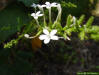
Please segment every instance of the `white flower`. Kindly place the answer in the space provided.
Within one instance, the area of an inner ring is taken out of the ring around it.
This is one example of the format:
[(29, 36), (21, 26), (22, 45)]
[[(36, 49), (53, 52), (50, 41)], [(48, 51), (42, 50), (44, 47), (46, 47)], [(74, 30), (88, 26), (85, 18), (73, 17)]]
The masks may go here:
[(37, 5), (40, 10), (43, 10), (43, 7), (46, 7), (46, 5), (38, 5), (40, 4)]
[(24, 37), (29, 38), (29, 35), (27, 34), (25, 34)]
[(39, 10), (37, 13), (32, 13), (31, 16), (35, 17), (33, 18), (37, 20), (38, 18), (39, 17), (44, 15), (42, 13), (41, 15)]
[(38, 6), (34, 3), (30, 6), (36, 8)]
[(36, 38), (34, 37), (30, 37), (30, 35), (29, 34), (25, 34), (24, 37), (29, 39)]
[(43, 29), (43, 33), (45, 34), (40, 35), (39, 38), (40, 40), (44, 40), (44, 43), (47, 44), (51, 41), (49, 40), (58, 40), (60, 38), (54, 34), (58, 33), (57, 32), (57, 30), (55, 30), (55, 29), (50, 32), (46, 29)]
[(46, 3), (46, 8), (49, 9), (51, 9), (51, 7), (56, 7), (57, 5), (57, 3), (53, 2), (55, 3), (46, 2), (45, 5)]

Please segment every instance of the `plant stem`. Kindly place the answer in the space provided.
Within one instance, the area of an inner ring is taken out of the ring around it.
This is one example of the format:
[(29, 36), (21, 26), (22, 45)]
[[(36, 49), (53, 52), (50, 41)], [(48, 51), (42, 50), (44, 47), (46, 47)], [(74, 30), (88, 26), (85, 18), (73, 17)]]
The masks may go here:
[(51, 23), (51, 7), (49, 10), (49, 23)]
[(35, 8), (35, 14), (36, 12), (36, 6)]
[(61, 19), (61, 12), (60, 10), (57, 16), (56, 21), (60, 21)]
[(36, 18), (36, 22), (39, 28), (39, 25), (40, 27), (38, 20)]
[(44, 11), (43, 9), (42, 11), (44, 15), (43, 18), (44, 16), (44, 26), (46, 26), (46, 21)]

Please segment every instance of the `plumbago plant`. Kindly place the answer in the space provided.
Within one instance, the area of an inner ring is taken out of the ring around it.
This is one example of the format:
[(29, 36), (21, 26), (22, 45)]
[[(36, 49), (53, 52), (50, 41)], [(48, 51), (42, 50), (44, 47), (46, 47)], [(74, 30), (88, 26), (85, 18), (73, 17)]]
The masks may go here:
[[(31, 7), (35, 8), (35, 13), (31, 13), (31, 15), (35, 20), (37, 24), (36, 30), (37, 32), (35, 36), (31, 36), (28, 34), (27, 34), (29, 29), (32, 27), (28, 27), (23, 33), (23, 34), (18, 37), (18, 39), (12, 40), (6, 44), (5, 44), (4, 48), (10, 48), (12, 45), (17, 43), (19, 39), (20, 39), (25, 36), (26, 38), (33, 39), (37, 37), (39, 37), (40, 40), (44, 40), (44, 44), (46, 44), (50, 43), (50, 40), (57, 40), (61, 39), (68, 40), (73, 40), (69, 37), (71, 36), (73, 32), (78, 34), (78, 36), (81, 40), (85, 40), (89, 38), (90, 39), (99, 40), (99, 26), (93, 25), (92, 27), (92, 25), (94, 18), (95, 17), (91, 16), (86, 23), (83, 22), (85, 17), (85, 15), (83, 15), (78, 19), (74, 16), (69, 15), (67, 18), (66, 24), (65, 26), (61, 25), (61, 19), (62, 9), (60, 4), (58, 3), (53, 2), (55, 3), (53, 3), (47, 2), (43, 5), (35, 4), (31, 5)], [(51, 10), (52, 8), (56, 8), (58, 11), (58, 13), (55, 21), (53, 23), (52, 19)], [(44, 8), (46, 11), (46, 8), (49, 12), (49, 20), (50, 21), (46, 22), (46, 18), (45, 16), (46, 16), (44, 12)], [(44, 22), (40, 25), (39, 20), (38, 22), (39, 17), (43, 17)], [(39, 8), (40, 11), (37, 11), (36, 8)]]

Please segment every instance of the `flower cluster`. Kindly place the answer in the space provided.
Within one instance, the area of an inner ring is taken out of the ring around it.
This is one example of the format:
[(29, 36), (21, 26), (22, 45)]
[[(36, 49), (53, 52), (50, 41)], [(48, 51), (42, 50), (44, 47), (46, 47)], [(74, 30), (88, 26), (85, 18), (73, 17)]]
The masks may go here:
[(35, 20), (39, 19), (37, 18), (44, 15), (44, 10), (43, 9), (45, 6), (49, 11), (49, 20), (51, 23), (51, 8), (53, 7), (57, 7), (57, 8), (59, 12), (57, 18), (58, 20), (59, 16), (60, 14), (61, 16), (61, 5), (57, 3), (54, 2), (54, 3), (47, 2), (43, 5), (38, 5), (40, 4), (36, 5), (37, 4), (30, 5), (35, 8), (38, 7), (43, 13), (43, 14), (39, 14), (41, 13), (39, 11), (35, 13), (32, 13), (31, 16), (33, 16)]
[[(54, 29), (56, 23), (58, 23), (60, 21), (61, 17), (61, 10), (62, 12), (61, 5), (58, 3), (54, 3), (56, 2), (53, 3), (47, 2), (43, 5), (41, 5), (37, 4), (37, 5), (33, 3), (34, 4), (30, 6), (36, 8), (37, 7), (41, 10), (31, 14), (31, 16), (35, 19), (38, 26), (40, 26), (38, 19), (39, 17), (43, 16), (44, 18), (44, 25), (41, 30), (42, 30), (44, 34), (39, 33), (42, 35), (39, 35), (39, 39), (42, 40), (44, 40), (44, 43), (47, 44), (51, 41), (49, 40), (58, 40), (60, 38), (65, 38), (63, 37), (59, 37), (55, 35), (58, 31), (55, 27)], [(51, 9), (52, 7), (56, 7), (58, 11), (58, 14), (54, 23), (52, 25), (51, 14)], [(49, 13), (49, 25), (50, 25), (52, 26), (48, 26), (47, 27), (46, 22), (44, 11), (44, 8), (48, 9)], [(31, 38), (30, 39), (35, 37), (30, 37), (29, 34), (28, 34), (23, 35), (27, 38)], [(67, 37), (68, 40), (71, 40), (69, 39), (71, 38)], [(42, 13), (41, 14), (41, 12), (42, 12)], [(49, 31), (50, 31), (50, 32), (49, 33)]]

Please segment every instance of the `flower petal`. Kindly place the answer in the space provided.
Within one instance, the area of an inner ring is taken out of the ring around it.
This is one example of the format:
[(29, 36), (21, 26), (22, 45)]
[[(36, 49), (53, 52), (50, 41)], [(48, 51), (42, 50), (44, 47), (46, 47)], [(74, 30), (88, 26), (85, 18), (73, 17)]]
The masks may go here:
[(34, 3), (30, 6), (36, 8), (38, 6)]
[(61, 5), (59, 4), (57, 4), (57, 7), (58, 11), (62, 11)]
[(45, 44), (48, 44), (50, 42), (50, 38), (46, 38), (44, 41)]
[(47, 35), (49, 35), (49, 31), (47, 29), (43, 29), (43, 33)]
[(30, 15), (34, 17), (35, 15), (35, 13), (33, 13)]
[(47, 2), (44, 4), (49, 5), (50, 5), (50, 2)]
[(41, 7), (46, 7), (46, 5), (42, 5)]
[(43, 8), (40, 6), (42, 5), (37, 4), (39, 5), (37, 5), (39, 9)]
[(40, 14), (40, 11), (39, 11), (35, 14), (38, 15)]
[(43, 35), (43, 34), (38, 37), (40, 38), (38, 39), (43, 40), (47, 38), (47, 35)]
[(51, 31), (50, 34), (52, 36), (56, 34), (57, 32), (57, 30), (55, 29)]
[(57, 5), (56, 6), (57, 2), (56, 4), (55, 2), (51, 4), (52, 7), (56, 7)]
[(71, 40), (68, 36), (67, 39), (67, 40)]
[(51, 6), (50, 2), (46, 2), (45, 5), (46, 3), (46, 8), (49, 9), (51, 8)]
[(34, 19), (38, 19), (37, 15), (36, 17), (35, 15)]
[(43, 7), (46, 7), (46, 5), (38, 5), (40, 4), (37, 5), (40, 10), (43, 11)]
[(43, 14), (39, 14), (38, 16), (43, 16)]
[(54, 40), (58, 40), (60, 38), (57, 36), (51, 36), (51, 39)]
[(24, 37), (29, 38), (29, 34), (25, 34)]

